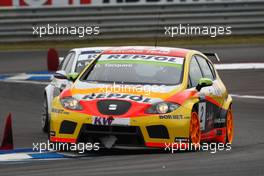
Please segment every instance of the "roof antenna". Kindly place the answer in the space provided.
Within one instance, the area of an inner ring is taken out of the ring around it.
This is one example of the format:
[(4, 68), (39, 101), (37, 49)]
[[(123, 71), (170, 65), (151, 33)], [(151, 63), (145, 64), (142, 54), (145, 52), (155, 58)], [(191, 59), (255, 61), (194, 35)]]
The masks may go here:
[(155, 39), (155, 48), (156, 48), (158, 44), (158, 40), (159, 28), (160, 23), (161, 9), (160, 11), (158, 7), (157, 20), (156, 28)]

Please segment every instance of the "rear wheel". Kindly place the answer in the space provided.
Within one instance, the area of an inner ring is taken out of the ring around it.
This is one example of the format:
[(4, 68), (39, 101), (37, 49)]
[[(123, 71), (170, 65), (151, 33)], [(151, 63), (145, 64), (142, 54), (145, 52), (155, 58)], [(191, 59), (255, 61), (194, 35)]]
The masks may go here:
[(227, 113), (226, 124), (226, 142), (228, 143), (232, 143), (233, 141), (234, 130), (233, 115), (231, 108), (229, 108)]
[(45, 98), (42, 109), (41, 122), (42, 131), (46, 133), (50, 132), (49, 131), (49, 121), (50, 121), (48, 110), (48, 104), (46, 96)]
[(200, 123), (199, 117), (197, 112), (192, 112), (191, 115), (190, 125), (189, 132), (190, 136), (189, 137), (190, 143), (192, 146), (192, 148), (197, 149), (197, 148), (200, 144), (201, 140), (201, 136)]

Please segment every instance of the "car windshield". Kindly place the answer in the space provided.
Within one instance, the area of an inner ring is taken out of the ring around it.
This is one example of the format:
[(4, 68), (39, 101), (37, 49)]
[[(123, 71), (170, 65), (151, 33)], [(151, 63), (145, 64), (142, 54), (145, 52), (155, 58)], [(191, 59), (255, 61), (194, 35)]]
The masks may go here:
[(146, 84), (169, 85), (176, 85), (181, 83), (183, 68), (184, 58), (167, 56), (144, 55), (132, 54), (104, 54), (100, 56), (100, 57), (92, 68), (93, 69), (88, 69), (86, 74), (82, 78), (82, 80), (88, 81), (116, 83), (137, 84)]
[(75, 72), (80, 73), (85, 67), (86, 66), (102, 52), (100, 51), (84, 51), (86, 52), (82, 52), (78, 57), (76, 65)]

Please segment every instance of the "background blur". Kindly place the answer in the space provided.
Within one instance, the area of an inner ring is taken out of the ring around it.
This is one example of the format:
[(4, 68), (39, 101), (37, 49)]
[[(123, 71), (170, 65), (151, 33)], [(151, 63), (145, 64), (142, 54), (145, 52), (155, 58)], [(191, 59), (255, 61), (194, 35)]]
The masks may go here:
[[(0, 0), (0, 48), (9, 48), (6, 44), (13, 44), (13, 48), (43, 48), (50, 45), (52, 40), (56, 46), (66, 47), (70, 48), (73, 46), (102, 45), (109, 44), (114, 45), (143, 44), (154, 45), (157, 38), (160, 45), (192, 44), (209, 44), (220, 43), (224, 44), (233, 43), (256, 43), (263, 42), (264, 26), (264, 1), (258, 0)], [(212, 37), (206, 36), (202, 39), (197, 36), (188, 35), (184, 36), (175, 36), (172, 38), (165, 34), (165, 26), (177, 26), (180, 24), (194, 26), (228, 26), (232, 27), (232, 35)], [(80, 38), (76, 35), (52, 35), (40, 37), (37, 35), (33, 35), (33, 27), (47, 26), (47, 24), (55, 26), (66, 26), (70, 27), (79, 26), (83, 26), (100, 27), (100, 35), (90, 35)], [(27, 45), (19, 46), (14, 44), (24, 42)], [(27, 43), (32, 41), (36, 43)], [(45, 43), (40, 44), (43, 40)]]
[[(130, 150), (103, 152), (97, 155), (78, 156), (73, 159), (59, 159), (41, 160), (41, 156), (37, 159), (15, 162), (7, 162), (11, 157), (0, 157), (0, 175), (38, 176), (55, 175), (75, 176), (90, 175), (100, 176), (107, 175), (113, 176), (122, 175), (130, 176), (141, 175), (147, 176), (174, 175), (215, 175), (264, 176), (264, 127), (263, 109), (264, 103), (264, 70), (264, 0), (259, 0), (0, 0), (0, 142), (3, 135), (2, 131), (5, 118), (8, 113), (12, 113), (13, 121), (13, 132), (15, 148), (32, 148), (32, 142), (47, 142), (47, 135), (41, 132), (40, 121), (44, 90), (47, 83), (42, 78), (50, 78), (51, 74), (47, 72), (47, 52), (49, 48), (56, 48), (62, 57), (71, 49), (77, 47), (130, 45), (170, 46), (184, 48), (196, 49), (202, 52), (217, 52), (221, 60), (219, 73), (233, 99), (233, 106), (235, 129), (234, 141), (230, 152), (220, 151), (214, 154), (207, 152), (181, 152), (173, 154), (148, 150)], [(221, 35), (216, 37), (191, 35), (170, 37), (165, 34), (165, 27), (177, 26), (180, 24), (194, 26), (215, 26), (232, 27), (232, 35)], [(43, 36), (33, 35), (33, 28), (49, 25), (66, 27), (91, 26), (100, 28), (100, 35), (87, 35), (81, 38), (76, 35), (55, 35)], [(26, 153), (17, 156), (28, 157)]]

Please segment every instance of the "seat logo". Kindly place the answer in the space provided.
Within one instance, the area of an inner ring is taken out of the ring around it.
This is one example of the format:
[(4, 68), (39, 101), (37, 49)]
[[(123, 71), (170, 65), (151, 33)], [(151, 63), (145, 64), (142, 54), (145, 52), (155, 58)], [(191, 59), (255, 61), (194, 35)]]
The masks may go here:
[(117, 105), (115, 104), (110, 104), (108, 108), (110, 111), (115, 111), (117, 109)]

